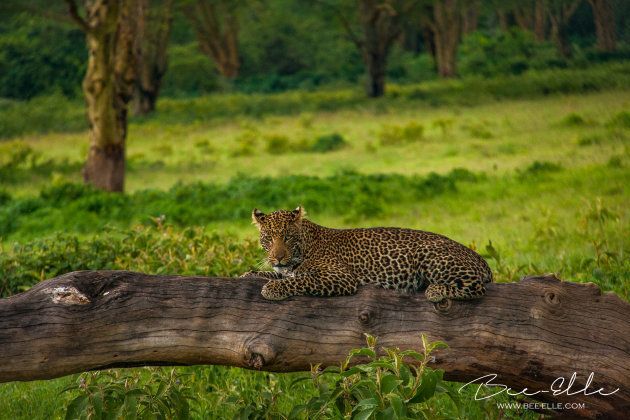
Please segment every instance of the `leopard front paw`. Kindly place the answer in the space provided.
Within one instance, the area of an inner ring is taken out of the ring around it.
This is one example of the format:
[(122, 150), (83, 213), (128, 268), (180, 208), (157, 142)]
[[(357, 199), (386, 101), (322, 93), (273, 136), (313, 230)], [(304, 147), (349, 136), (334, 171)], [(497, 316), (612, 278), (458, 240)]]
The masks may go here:
[(287, 298), (292, 295), (283, 290), (283, 282), (278, 280), (272, 280), (265, 284), (262, 289), (261, 293), (264, 298), (268, 300), (282, 300)]
[(251, 271), (249, 271), (240, 275), (239, 278), (251, 277), (255, 277), (256, 275), (256, 273)]
[(435, 303), (438, 303), (448, 298), (448, 291), (446, 286), (442, 285), (430, 284), (425, 291), (425, 295), (428, 301)]

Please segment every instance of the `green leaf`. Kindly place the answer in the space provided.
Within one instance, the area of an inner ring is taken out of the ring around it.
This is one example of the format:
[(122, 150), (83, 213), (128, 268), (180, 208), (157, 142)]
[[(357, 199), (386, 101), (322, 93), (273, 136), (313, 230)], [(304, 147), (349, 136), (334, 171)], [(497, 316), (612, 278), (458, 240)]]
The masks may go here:
[(426, 370), (424, 375), (423, 375), (421, 383), (417, 390), (415, 395), (408, 401), (409, 404), (416, 403), (420, 403), (425, 401), (432, 397), (435, 393), (437, 384), (441, 381), (443, 371)]
[(137, 399), (135, 395), (130, 395), (128, 394), (125, 399), (123, 405), (124, 409), (124, 416), (126, 420), (135, 419), (137, 416), (137, 409), (138, 411), (137, 403)]
[(407, 365), (406, 364), (402, 364), (400, 368), (400, 379), (404, 382), (401, 382), (405, 385), (407, 385), (408, 384), (411, 378), (411, 373)]
[(406, 409), (400, 396), (395, 394), (389, 394), (388, 398), (393, 409), (396, 417), (398, 418), (402, 418), (406, 417)]
[(359, 349), (354, 349), (349, 352), (350, 356), (368, 356), (373, 358), (377, 356), (376, 355), (375, 351), (369, 348), (363, 348)]
[(98, 393), (93, 395), (91, 400), (93, 408), (94, 408), (94, 413), (96, 418), (101, 418), (103, 414), (103, 401), (102, 397), (100, 393)]
[(370, 409), (366, 409), (358, 413), (354, 416), (351, 418), (354, 420), (365, 420), (369, 418), (372, 414), (374, 412), (375, 408), (368, 408)]
[(401, 356), (406, 357), (411, 357), (415, 359), (420, 361), (424, 359), (424, 355), (416, 351), (412, 350), (407, 350), (402, 352), (401, 351)]
[(344, 378), (348, 377), (361, 372), (362, 370), (357, 366), (355, 366), (341, 373), (341, 376)]
[(402, 383), (403, 382), (394, 375), (390, 374), (386, 375), (381, 378), (381, 392), (383, 395), (388, 394), (396, 389), (398, 385)]
[(378, 400), (375, 398), (367, 398), (359, 401), (352, 411), (354, 412), (357, 411), (367, 410), (365, 409), (373, 408), (378, 406)]
[(375, 413), (375, 419), (378, 420), (389, 420), (395, 418), (395, 414), (393, 409), (391, 406)]
[(290, 419), (294, 419), (298, 418), (299, 414), (305, 411), (306, 411), (307, 407), (306, 405), (301, 404), (293, 407), (288, 417)]
[(393, 364), (389, 362), (383, 360), (380, 360), (372, 362), (369, 365), (373, 367), (379, 367), (387, 369), (393, 371), (395, 371), (395, 368)]
[(295, 385), (299, 383), (307, 380), (311, 380), (312, 378), (308, 376), (304, 376), (295, 379), (289, 384), (289, 388), (291, 388), (295, 386)]
[(81, 414), (85, 411), (87, 404), (89, 398), (85, 395), (80, 395), (71, 401), (67, 408), (66, 413), (65, 420), (73, 420), (81, 417)]

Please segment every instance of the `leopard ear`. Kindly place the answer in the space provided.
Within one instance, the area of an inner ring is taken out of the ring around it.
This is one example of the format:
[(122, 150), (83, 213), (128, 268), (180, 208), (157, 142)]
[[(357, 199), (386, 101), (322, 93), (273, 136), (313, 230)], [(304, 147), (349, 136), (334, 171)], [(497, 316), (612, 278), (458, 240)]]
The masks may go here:
[(252, 218), (253, 224), (254, 224), (260, 229), (262, 222), (264, 222), (265, 218), (265, 214), (261, 211), (256, 208), (254, 208), (252, 212)]
[(306, 212), (302, 206), (298, 206), (297, 208), (291, 211), (292, 216), (293, 214), (294, 221), (299, 222), (306, 216)]

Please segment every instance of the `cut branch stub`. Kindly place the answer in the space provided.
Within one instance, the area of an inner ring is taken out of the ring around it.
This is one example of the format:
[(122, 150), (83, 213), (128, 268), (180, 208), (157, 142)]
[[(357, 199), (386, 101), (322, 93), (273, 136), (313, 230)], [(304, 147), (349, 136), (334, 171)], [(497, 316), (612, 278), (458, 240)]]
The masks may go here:
[[(529, 277), (517, 283), (489, 285), (485, 298), (469, 302), (453, 301), (438, 306), (428, 302), (422, 294), (404, 294), (364, 285), (355, 296), (332, 298), (296, 297), (283, 301), (267, 301), (259, 294), (265, 279), (157, 276), (121, 271), (89, 271), (71, 273), (40, 283), (27, 292), (0, 300), (0, 381), (45, 379), (95, 369), (149, 365), (217, 364), (281, 372), (309, 370), (311, 365), (338, 365), (352, 348), (364, 346), (364, 332), (376, 336), (381, 347), (420, 348), (421, 331), (431, 340), (447, 341), (449, 347), (436, 353), (434, 367), (444, 369), (446, 379), (468, 382), (489, 374), (497, 374), (495, 382), (511, 387), (514, 392), (540, 390), (533, 398), (548, 402), (584, 403), (585, 407), (569, 414), (594, 417), (623, 418), (630, 404), (630, 305), (609, 292), (602, 294), (596, 285), (562, 282), (553, 276)], [(566, 390), (574, 373), (574, 383)]]

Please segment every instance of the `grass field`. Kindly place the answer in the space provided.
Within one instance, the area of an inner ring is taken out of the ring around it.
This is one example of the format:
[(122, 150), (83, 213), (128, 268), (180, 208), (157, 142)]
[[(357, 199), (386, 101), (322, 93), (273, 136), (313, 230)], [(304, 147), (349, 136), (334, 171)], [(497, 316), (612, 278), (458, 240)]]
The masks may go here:
[[(155, 118), (131, 123), (128, 142), (127, 197), (98, 193), (66, 184), (80, 181), (79, 169), (87, 148), (85, 131), (22, 135), (0, 143), (3, 185), (0, 197), (0, 274), (2, 295), (14, 293), (40, 280), (74, 269), (121, 268), (156, 273), (237, 275), (262, 258), (248, 214), (253, 206), (268, 210), (305, 205), (311, 219), (322, 224), (340, 227), (395, 225), (441, 232), (485, 254), (499, 281), (514, 281), (524, 274), (555, 272), (568, 281), (594, 282), (628, 300), (630, 293), (630, 197), (630, 89), (622, 89), (499, 100), (488, 98), (467, 104), (430, 105), (425, 101), (388, 101), (382, 107), (365, 101), (332, 111), (308, 108), (283, 115), (239, 116), (214, 120), (171, 121), (164, 110), (187, 105), (169, 99)], [(304, 381), (296, 391), (288, 387), (295, 375), (274, 375), (219, 367), (175, 369), (186, 378), (195, 397), (194, 408), (207, 417), (229, 417), (244, 407), (253, 406), (284, 413), (316, 391)], [(77, 376), (48, 381), (0, 385), (0, 419), (63, 417), (66, 404), (77, 392), (58, 393), (76, 380)], [(463, 413), (441, 396), (429, 404), (446, 417), (474, 418), (501, 417), (495, 406), (466, 401)], [(139, 381), (146, 381), (156, 370), (135, 369)], [(265, 391), (278, 397), (272, 408), (264, 400)], [(156, 226), (153, 218), (164, 214), (167, 226)]]

